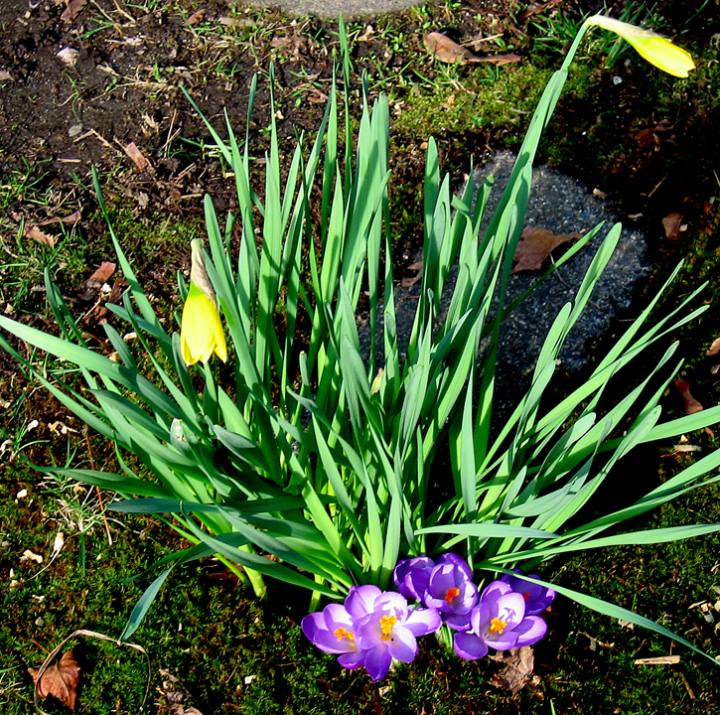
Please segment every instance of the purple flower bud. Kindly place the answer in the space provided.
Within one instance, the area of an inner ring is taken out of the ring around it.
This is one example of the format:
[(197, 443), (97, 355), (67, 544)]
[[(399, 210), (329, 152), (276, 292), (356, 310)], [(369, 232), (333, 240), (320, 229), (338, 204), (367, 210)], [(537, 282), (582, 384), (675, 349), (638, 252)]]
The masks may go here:
[[(554, 590), (516, 577), (509, 574), (504, 574), (500, 580), (509, 584), (515, 592), (522, 594), (525, 600), (525, 612), (528, 616), (540, 614), (546, 610), (555, 598), (556, 594)], [(540, 578), (537, 575), (532, 574), (527, 577), (535, 580)], [(512, 569), (517, 573), (521, 574), (524, 572), (520, 569)]]
[(472, 660), (484, 657), (491, 646), (496, 650), (504, 650), (531, 645), (538, 641), (545, 635), (547, 628), (545, 621), (539, 616), (525, 616), (525, 600), (522, 594), (515, 592), (508, 583), (501, 581), (492, 581), (482, 593), (479, 604), (472, 611), (470, 619), (472, 632), (456, 634), (454, 640), (454, 650), (459, 657)]
[(394, 582), (398, 590), (405, 598), (417, 600), (423, 604), (431, 572), (435, 565), (431, 558), (424, 556), (411, 559), (406, 559), (399, 561), (395, 568), (393, 575)]
[(470, 614), (478, 601), (478, 593), (477, 588), (472, 582), (472, 573), (466, 561), (455, 554), (445, 554), (438, 561), (436, 566), (432, 569), (424, 601), (426, 606), (437, 609), (441, 613), (446, 624), (451, 628), (464, 631), (470, 629)]

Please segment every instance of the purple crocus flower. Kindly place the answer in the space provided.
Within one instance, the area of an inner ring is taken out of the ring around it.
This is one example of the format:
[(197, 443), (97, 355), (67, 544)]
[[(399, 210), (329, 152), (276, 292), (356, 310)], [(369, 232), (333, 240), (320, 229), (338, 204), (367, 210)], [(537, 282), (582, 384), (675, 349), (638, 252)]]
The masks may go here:
[(436, 608), (441, 614), (446, 624), (452, 629), (465, 631), (470, 629), (470, 615), (472, 610), (478, 602), (478, 591), (472, 580), (472, 571), (466, 561), (461, 557), (455, 554), (450, 553), (442, 556), (431, 571), (428, 585), (425, 595), (424, 602), (427, 607)]
[[(525, 613), (527, 616), (538, 615), (545, 611), (555, 598), (556, 592), (552, 589), (521, 579), (509, 574), (504, 574), (500, 580), (509, 584), (515, 592), (522, 594), (525, 600)], [(537, 575), (532, 574), (527, 577), (535, 580), (540, 578)], [(522, 569), (512, 569), (517, 573), (523, 574)]]
[(302, 619), (301, 627), (304, 634), (314, 645), (324, 652), (339, 655), (338, 661), (345, 669), (355, 669), (363, 665), (364, 653), (358, 648), (355, 623), (345, 606), (335, 603), (330, 603), (320, 612), (312, 613)]
[(496, 651), (531, 645), (538, 641), (545, 635), (547, 628), (545, 621), (539, 616), (525, 616), (525, 600), (522, 594), (515, 592), (509, 584), (503, 581), (492, 581), (480, 596), (480, 604), (473, 609), (470, 619), (472, 632), (456, 634), (454, 640), (454, 651), (459, 657), (470, 660), (474, 660), (484, 657), (492, 646)]
[(406, 599), (424, 602), (425, 595), (428, 585), (432, 569), (435, 567), (435, 562), (427, 556), (423, 556), (410, 559), (404, 559), (398, 562), (393, 573), (393, 580), (398, 590)]
[[(407, 663), (413, 660), (418, 650), (416, 637), (432, 633), (441, 626), (440, 614), (434, 609), (409, 610), (406, 599), (399, 593), (383, 592), (375, 586), (367, 585), (355, 589), (346, 600), (348, 615), (357, 617), (356, 637), (358, 646), (363, 654), (363, 664), (373, 681), (377, 682), (385, 677), (393, 659)], [(364, 611), (368, 615), (361, 615)]]

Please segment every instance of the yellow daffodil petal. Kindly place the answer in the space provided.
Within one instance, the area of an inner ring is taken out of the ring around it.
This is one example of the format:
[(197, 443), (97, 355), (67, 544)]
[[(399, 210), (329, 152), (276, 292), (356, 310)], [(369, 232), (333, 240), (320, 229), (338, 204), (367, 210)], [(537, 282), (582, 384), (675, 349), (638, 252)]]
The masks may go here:
[(677, 77), (687, 77), (689, 71), (695, 69), (695, 65), (691, 55), (686, 51), (654, 32), (640, 28), (630, 24), (600, 15), (586, 19), (586, 24), (596, 26), (615, 33), (627, 41), (644, 59), (667, 73)]
[(216, 304), (197, 286), (191, 282), (186, 302), (182, 314), (180, 343), (181, 355), (187, 365), (191, 365), (201, 361), (206, 364), (214, 352), (222, 361), (227, 361), (227, 349), (222, 325)]
[(182, 358), (188, 366), (201, 361), (206, 364), (214, 352), (224, 363), (227, 359), (227, 347), (214, 293), (205, 268), (201, 250), (203, 241), (196, 239), (192, 241), (192, 258), (191, 279), (187, 298), (183, 310), (181, 322), (180, 348)]

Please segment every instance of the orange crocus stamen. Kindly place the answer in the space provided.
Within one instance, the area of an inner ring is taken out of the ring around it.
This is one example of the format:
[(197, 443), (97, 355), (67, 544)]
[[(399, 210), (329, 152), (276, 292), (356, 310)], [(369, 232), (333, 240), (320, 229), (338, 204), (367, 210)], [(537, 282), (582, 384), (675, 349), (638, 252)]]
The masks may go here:
[(380, 626), (383, 639), (387, 639), (390, 637), (392, 629), (397, 620), (397, 616), (382, 616), (380, 619)]
[(448, 589), (445, 596), (444, 600), (450, 604), (452, 604), (453, 600), (460, 594), (460, 589), (454, 587)]
[(348, 630), (343, 627), (339, 627), (332, 632), (337, 638), (340, 642), (343, 638), (347, 638), (349, 641), (354, 642), (355, 640), (354, 632)]
[(502, 634), (508, 623), (498, 618), (493, 618), (490, 625), (489, 632), (491, 634), (495, 633)]

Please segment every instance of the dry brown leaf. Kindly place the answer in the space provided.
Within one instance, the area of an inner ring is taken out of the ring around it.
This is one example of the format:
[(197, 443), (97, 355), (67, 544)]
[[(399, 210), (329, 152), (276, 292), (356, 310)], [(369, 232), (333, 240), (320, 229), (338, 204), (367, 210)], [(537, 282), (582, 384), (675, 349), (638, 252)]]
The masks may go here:
[(411, 278), (403, 278), (401, 282), (402, 287), (410, 287), (422, 279), (423, 263), (424, 262), (420, 261), (408, 266), (408, 270), (412, 270), (417, 271), (417, 275)]
[(557, 236), (548, 230), (527, 225), (523, 230), (514, 258), (517, 263), (511, 273), (515, 273), (525, 270), (537, 270), (541, 268), (543, 263), (550, 255), (553, 250), (562, 244), (581, 237), (579, 233), (563, 234)]
[(681, 657), (678, 655), (670, 655), (666, 656), (636, 659), (634, 662), (635, 665), (675, 665), (681, 663)]
[(527, 8), (517, 19), (522, 20), (550, 9), (564, 1), (562, 0), (548, 0), (550, 1), (544, 4), (540, 3), (530, 3)]
[(197, 11), (188, 17), (188, 21), (187, 19), (188, 24), (193, 25), (198, 23), (204, 20), (207, 10), (203, 8)]
[(142, 171), (150, 166), (149, 160), (145, 158), (134, 142), (130, 142), (124, 149), (125, 153), (132, 159), (139, 170)]
[(716, 355), (720, 353), (720, 338), (715, 339), (706, 353), (706, 356), (711, 356)]
[(670, 213), (664, 218), (662, 220), (663, 225), (667, 239), (671, 241), (677, 241), (681, 239), (680, 231), (680, 227), (683, 215), (676, 213)]
[(696, 413), (705, 409), (699, 401), (694, 398), (690, 392), (690, 385), (687, 381), (680, 379), (674, 381), (674, 383), (679, 392), (685, 407), (685, 413), (688, 415)]
[(13, 77), (12, 77), (11, 73), (6, 70), (0, 70), (0, 82), (9, 81), (13, 81)]
[(116, 264), (111, 262), (103, 261), (99, 267), (89, 278), (78, 286), (78, 292), (82, 300), (93, 300), (95, 296), (100, 289), (108, 280), (112, 275), (116, 269)]
[(533, 672), (534, 661), (533, 648), (529, 646), (518, 648), (513, 648), (508, 652), (499, 652), (494, 656), (489, 656), (492, 660), (504, 666), (501, 671), (491, 678), (490, 683), (496, 687), (501, 687), (513, 694), (517, 693), (528, 681)]
[[(51, 694), (74, 711), (77, 694), (77, 689), (80, 672), (80, 667), (71, 651), (66, 651), (59, 660), (45, 670), (38, 684), (38, 692), (45, 699)], [(28, 669), (35, 683), (37, 681), (37, 675), (40, 670)]]
[(40, 230), (36, 225), (26, 225), (23, 234), (24, 237), (33, 239), (53, 249), (56, 244), (57, 238)]
[(21, 562), (28, 560), (34, 561), (39, 564), (42, 563), (43, 559), (42, 555), (36, 554), (29, 549), (26, 549), (23, 553), (20, 559)]
[(66, 7), (61, 16), (61, 20), (66, 23), (71, 23), (77, 16), (87, 3), (87, 0), (69, 0)]
[(75, 224), (79, 222), (81, 218), (81, 212), (82, 211), (78, 210), (67, 216), (63, 217), (55, 217), (38, 223), (37, 226), (44, 226), (56, 223)]
[(494, 63), (500, 65), (520, 61), (520, 56), (513, 54), (479, 57), (466, 48), (460, 45), (442, 33), (436, 32), (430, 32), (424, 39), (424, 44), (427, 50), (441, 62), (455, 64), (457, 63), (464, 64), (468, 62), (476, 63), (485, 62)]

